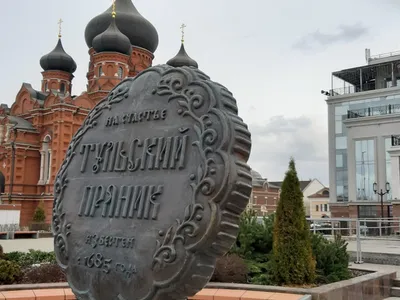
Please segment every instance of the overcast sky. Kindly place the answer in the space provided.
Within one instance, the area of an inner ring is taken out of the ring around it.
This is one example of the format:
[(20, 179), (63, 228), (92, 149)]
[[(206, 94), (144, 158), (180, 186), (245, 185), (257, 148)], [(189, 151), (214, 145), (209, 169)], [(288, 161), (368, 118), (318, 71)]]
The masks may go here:
[[(270, 181), (282, 179), (290, 156), (294, 156), (301, 179), (316, 178), (328, 185), (327, 107), (320, 90), (330, 88), (331, 72), (365, 63), (364, 48), (371, 48), (371, 55), (400, 50), (400, 0), (338, 0), (334, 1), (308, 0), (249, 0), (245, 1), (233, 0), (133, 0), (136, 7), (158, 30), (160, 41), (154, 64), (164, 63), (178, 52), (180, 41), (180, 24), (186, 23), (186, 51), (199, 63), (199, 67), (213, 79), (228, 87), (234, 94), (238, 102), (240, 115), (249, 125), (253, 138), (253, 147), (250, 165)], [(84, 28), (91, 19), (109, 7), (111, 0), (18, 0), (8, 1), (2, 0), (4, 14), (0, 19), (2, 40), (0, 44), (2, 102), (11, 105), (23, 82), (30, 82), (35, 89), (40, 89), (41, 71), (39, 58), (53, 49), (57, 41), (58, 19), (63, 18), (63, 42), (65, 50), (76, 60), (78, 66), (73, 83), (73, 94), (78, 95), (86, 88), (86, 75), (89, 57), (84, 39)]]

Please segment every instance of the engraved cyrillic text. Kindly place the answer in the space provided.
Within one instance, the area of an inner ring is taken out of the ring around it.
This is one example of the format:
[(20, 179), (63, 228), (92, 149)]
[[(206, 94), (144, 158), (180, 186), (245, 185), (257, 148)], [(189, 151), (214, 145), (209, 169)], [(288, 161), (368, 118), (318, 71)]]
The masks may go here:
[(157, 220), (158, 216), (160, 203), (158, 203), (158, 198), (163, 192), (164, 187), (161, 185), (157, 186), (153, 185), (145, 185), (141, 186), (125, 185), (121, 186), (111, 185), (97, 185), (99, 186), (89, 185), (84, 188), (78, 214), (81, 217), (92, 217), (115, 218), (122, 218), (154, 220)]
[(118, 126), (122, 124), (128, 124), (139, 123), (149, 121), (165, 120), (167, 116), (167, 111), (166, 109), (160, 110), (154, 109), (156, 110), (144, 110), (146, 111), (128, 113), (120, 115), (112, 116), (108, 117), (106, 120), (105, 126), (107, 127)]
[(80, 153), (82, 157), (80, 170), (83, 174), (89, 167), (94, 174), (101, 172), (130, 172), (150, 170), (172, 170), (176, 169), (180, 170), (185, 168), (187, 154), (189, 143), (189, 135), (179, 135), (181, 136), (147, 138), (143, 139), (136, 138), (130, 141), (111, 141), (102, 143), (82, 144), (80, 148)]
[(109, 247), (118, 248), (134, 248), (134, 245), (135, 239), (132, 237), (129, 238), (116, 236), (108, 235), (100, 235), (94, 234), (92, 235), (87, 235), (86, 238), (85, 243), (89, 245), (93, 248), (100, 247), (104, 247), (111, 248)]

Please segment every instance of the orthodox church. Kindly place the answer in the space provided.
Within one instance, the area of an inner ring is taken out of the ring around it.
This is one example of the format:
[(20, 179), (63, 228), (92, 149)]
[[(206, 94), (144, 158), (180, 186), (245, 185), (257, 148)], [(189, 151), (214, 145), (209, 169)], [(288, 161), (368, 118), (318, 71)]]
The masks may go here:
[[(143, 70), (151, 66), (158, 43), (158, 34), (154, 26), (138, 12), (131, 0), (115, 0), (112, 6), (103, 13), (93, 18), (86, 27), (84, 37), (89, 50), (89, 61), (87, 75), (87, 89), (78, 96), (73, 96), (72, 83), (77, 66), (74, 60), (64, 49), (60, 33), (55, 48), (39, 60), (43, 70), (40, 90), (35, 90), (30, 83), (23, 83), (11, 108), (4, 104), (0, 105), (0, 181), (1, 203), (6, 204), (20, 204), (20, 226), (28, 226), (32, 221), (34, 211), (42, 200), (46, 211), (46, 222), (50, 224), (53, 201), (53, 186), (55, 177), (63, 160), (70, 141), (85, 119), (89, 111), (119, 83), (127, 77), (133, 77)], [(197, 62), (187, 55), (182, 39), (180, 51), (166, 63), (174, 67), (185, 66), (198, 67)]]

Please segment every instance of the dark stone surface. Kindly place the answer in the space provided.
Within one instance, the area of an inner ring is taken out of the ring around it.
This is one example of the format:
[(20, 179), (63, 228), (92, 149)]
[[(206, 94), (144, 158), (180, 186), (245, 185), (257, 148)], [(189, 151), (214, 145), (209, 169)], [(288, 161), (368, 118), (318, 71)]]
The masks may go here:
[(217, 257), (227, 252), (235, 241), (238, 231), (239, 216), (246, 206), (251, 192), (251, 180), (250, 169), (246, 163), (250, 154), (251, 142), (249, 130), (237, 113), (236, 101), (227, 89), (211, 80), (198, 69), (186, 67), (178, 68), (163, 65), (150, 68), (134, 78), (126, 79), (90, 112), (84, 124), (74, 136), (67, 151), (65, 159), (56, 178), (53, 218), (53, 233), (55, 237), (55, 252), (60, 266), (66, 270), (70, 286), (79, 299), (114, 300), (178, 300), (194, 294), (204, 287), (212, 275)]

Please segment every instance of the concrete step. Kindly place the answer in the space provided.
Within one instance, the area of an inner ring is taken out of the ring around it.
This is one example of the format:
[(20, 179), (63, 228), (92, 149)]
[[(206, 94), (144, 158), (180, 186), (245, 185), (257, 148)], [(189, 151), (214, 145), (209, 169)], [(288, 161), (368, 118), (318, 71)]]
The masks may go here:
[(400, 287), (392, 287), (391, 290), (391, 296), (394, 297), (400, 297)]
[(384, 299), (385, 300), (400, 300), (400, 297), (392, 297)]

